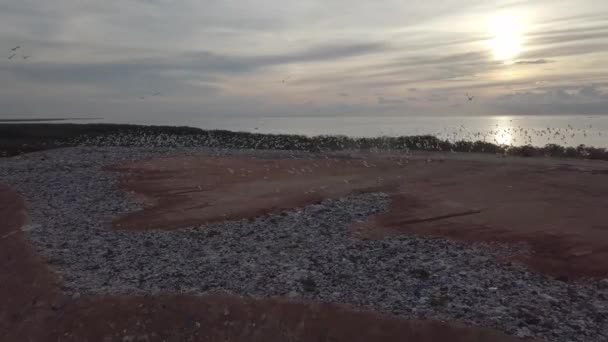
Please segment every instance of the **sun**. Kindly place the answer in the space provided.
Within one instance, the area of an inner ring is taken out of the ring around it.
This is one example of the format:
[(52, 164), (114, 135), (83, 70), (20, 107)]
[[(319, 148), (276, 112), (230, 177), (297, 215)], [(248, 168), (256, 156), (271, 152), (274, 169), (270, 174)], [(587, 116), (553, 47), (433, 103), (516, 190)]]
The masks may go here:
[(490, 24), (491, 33), (493, 38), (490, 42), (491, 48), (495, 59), (507, 63), (511, 62), (521, 54), (523, 46), (523, 26), (520, 20), (514, 16), (500, 16), (493, 19)]

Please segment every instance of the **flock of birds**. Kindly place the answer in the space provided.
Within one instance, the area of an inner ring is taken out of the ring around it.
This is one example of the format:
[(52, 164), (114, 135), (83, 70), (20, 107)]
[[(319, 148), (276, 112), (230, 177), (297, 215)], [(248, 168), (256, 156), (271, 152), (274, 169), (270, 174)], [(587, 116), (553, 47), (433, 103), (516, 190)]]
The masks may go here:
[(10, 52), (8, 58), (9, 60), (13, 60), (16, 56), (17, 58), (18, 53), (22, 53), (20, 57), (24, 60), (26, 60), (30, 58), (31, 56), (23, 54), (23, 50), (21, 46), (18, 45), (10, 49)]
[(602, 137), (603, 135), (601, 130), (593, 131), (593, 125), (590, 124), (582, 128), (576, 128), (569, 124), (565, 127), (550, 127), (540, 128), (526, 127), (518, 125), (513, 125), (511, 119), (510, 124), (502, 127), (497, 123), (494, 128), (481, 132), (474, 132), (467, 130), (465, 126), (461, 125), (451, 132), (445, 127), (442, 132), (437, 132), (434, 136), (443, 137), (452, 142), (461, 140), (490, 142), (499, 145), (507, 145), (511, 146), (526, 145), (532, 145), (541, 146), (545, 144), (556, 144), (566, 146), (579, 145), (575, 142), (577, 138), (589, 138), (593, 136)]
[[(209, 131), (205, 134), (179, 135), (168, 134), (122, 133), (93, 137), (81, 137), (72, 142), (77, 145), (94, 146), (128, 146), (151, 147), (174, 147), (183, 148), (204, 146), (209, 147), (245, 149), (287, 149), (306, 150), (316, 146), (316, 138), (311, 139), (299, 136), (281, 135), (251, 134)], [(589, 125), (584, 128), (575, 128), (570, 125), (566, 128), (555, 128), (547, 127), (543, 129), (525, 128), (520, 126), (500, 127), (484, 132), (468, 132), (464, 125), (460, 125), (453, 134), (446, 129), (433, 135), (441, 139), (445, 139), (454, 144), (463, 141), (475, 142), (479, 141), (489, 143), (509, 149), (514, 147), (526, 145), (541, 146), (545, 144), (552, 144), (564, 146), (579, 146), (566, 139), (579, 135), (588, 136), (593, 132), (593, 126)], [(343, 136), (332, 137), (332, 144), (343, 150), (356, 149), (354, 150), (368, 149), (366, 139), (350, 138)], [(423, 137), (415, 144), (417, 149), (440, 151), (449, 151), (441, 147), (441, 140)], [(394, 137), (382, 136), (373, 139), (375, 148), (384, 149), (392, 149), (391, 144), (395, 142)], [(519, 145), (514, 136), (522, 137)], [(596, 132), (600, 137), (602, 132)]]

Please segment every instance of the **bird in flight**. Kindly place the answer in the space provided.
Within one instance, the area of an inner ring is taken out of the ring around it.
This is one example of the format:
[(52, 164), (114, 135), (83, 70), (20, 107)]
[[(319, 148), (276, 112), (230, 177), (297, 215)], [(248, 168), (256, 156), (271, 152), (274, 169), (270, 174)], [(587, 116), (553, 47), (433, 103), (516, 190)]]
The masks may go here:
[(161, 95), (161, 92), (156, 92), (152, 94), (152, 96), (156, 96)]
[(472, 96), (467, 93), (466, 96), (469, 101), (472, 101), (474, 98), (474, 96)]
[(25, 55), (21, 57), (25, 60), (26, 60), (31, 56), (25, 56)]
[(13, 48), (12, 47), (11, 51), (15, 52), (16, 50), (20, 48), (20, 46), (17, 46)]
[(291, 76), (287, 76), (286, 78), (282, 80), (282, 84), (283, 82), (285, 84), (287, 80), (289, 80)]
[(9, 60), (13, 59), (16, 55), (17, 54), (12, 53), (14, 54), (11, 54), (8, 58)]

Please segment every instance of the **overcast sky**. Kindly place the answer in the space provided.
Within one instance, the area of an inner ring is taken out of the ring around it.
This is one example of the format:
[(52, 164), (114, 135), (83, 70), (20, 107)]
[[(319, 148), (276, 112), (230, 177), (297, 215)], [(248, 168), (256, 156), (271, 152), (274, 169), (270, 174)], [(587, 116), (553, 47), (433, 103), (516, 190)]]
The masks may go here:
[(608, 114), (608, 0), (443, 0), (421, 1), (387, 0), (318, 0), (296, 1), (262, 0), (0, 0), (0, 118), (51, 117), (65, 116), (143, 119), (161, 117), (185, 118), (207, 116), (461, 115), (501, 114)]

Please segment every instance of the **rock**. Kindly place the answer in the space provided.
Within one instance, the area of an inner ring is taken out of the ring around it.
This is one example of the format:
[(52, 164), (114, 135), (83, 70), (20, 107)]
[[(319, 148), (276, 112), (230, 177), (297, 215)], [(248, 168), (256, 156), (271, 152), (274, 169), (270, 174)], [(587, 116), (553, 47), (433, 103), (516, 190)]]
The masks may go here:
[(317, 292), (317, 286), (316, 281), (310, 276), (308, 276), (300, 280), (302, 287), (305, 292)]
[(531, 325), (536, 325), (540, 324), (542, 320), (538, 317), (534, 317), (530, 316), (525, 319), (526, 324)]
[(421, 268), (411, 269), (410, 273), (417, 278), (425, 280), (430, 278), (431, 275), (430, 272), (425, 269)]
[(430, 304), (433, 306), (446, 306), (448, 303), (450, 299), (449, 296), (445, 295), (438, 295), (440, 296), (435, 296), (431, 298)]
[(532, 333), (529, 328), (525, 327), (520, 327), (522, 328), (518, 328), (515, 333), (515, 336), (521, 338), (525, 338), (533, 336)]
[(549, 295), (545, 294), (540, 294), (539, 297), (546, 301), (554, 303), (559, 301), (557, 299)]

